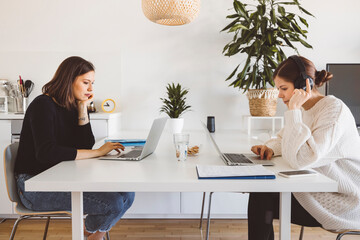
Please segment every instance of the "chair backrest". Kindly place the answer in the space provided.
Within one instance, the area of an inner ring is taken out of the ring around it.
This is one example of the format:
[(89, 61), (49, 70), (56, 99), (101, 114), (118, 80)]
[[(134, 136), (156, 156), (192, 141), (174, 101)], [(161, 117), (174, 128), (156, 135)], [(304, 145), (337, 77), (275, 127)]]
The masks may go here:
[(13, 143), (6, 147), (6, 148), (4, 152), (4, 166), (5, 180), (7, 188), (8, 195), (10, 200), (17, 203), (21, 201), (18, 195), (17, 187), (17, 183), (15, 179), (15, 175), (14, 171), (17, 154), (19, 145), (19, 143)]

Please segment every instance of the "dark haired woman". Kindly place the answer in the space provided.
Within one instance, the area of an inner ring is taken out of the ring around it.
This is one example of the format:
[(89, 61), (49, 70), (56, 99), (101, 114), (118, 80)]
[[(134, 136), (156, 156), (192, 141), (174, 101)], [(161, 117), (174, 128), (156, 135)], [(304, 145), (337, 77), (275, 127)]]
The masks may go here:
[[(273, 156), (282, 155), (283, 159), (294, 169), (312, 168), (324, 175), (338, 182), (338, 193), (293, 193), (292, 197), (291, 216), (291, 222), (305, 226), (322, 227), (329, 230), (354, 229), (360, 229), (360, 138), (356, 126), (354, 118), (349, 109), (341, 100), (333, 96), (324, 96), (316, 89), (332, 78), (332, 74), (324, 70), (317, 71), (313, 63), (304, 57), (295, 56), (287, 59), (278, 66), (273, 75), (276, 86), (279, 90), (279, 96), (289, 109), (284, 113), (285, 125), (278, 134), (277, 138), (270, 140), (263, 145), (252, 146), (252, 151), (263, 158), (269, 159)], [(248, 209), (248, 228), (249, 240), (274, 239), (272, 220), (279, 217), (279, 193), (250, 193)], [(299, 65), (303, 64), (307, 76), (306, 85), (306, 92), (302, 89), (295, 89), (299, 81), (305, 81), (300, 75)], [(314, 80), (314, 87), (311, 91), (309, 76)], [(297, 64), (294, 57), (301, 61)]]
[[(44, 171), (62, 161), (77, 160), (92, 158), (104, 155), (113, 150), (119, 151), (125, 149), (121, 144), (107, 142), (98, 149), (91, 150), (95, 142), (86, 107), (93, 97), (92, 93), (95, 75), (94, 66), (89, 62), (79, 57), (69, 57), (60, 64), (52, 80), (42, 88), (44, 94), (35, 98), (29, 106), (26, 112), (23, 124), (15, 168), (19, 193), (22, 202), (27, 208), (37, 211), (71, 210), (70, 192), (27, 192), (24, 188), (24, 182), (31, 177)], [(103, 237), (131, 206), (134, 200), (134, 193), (130, 192), (125, 193), (107, 192), (102, 193), (98, 192), (94, 193), (87, 192), (83, 194), (84, 204), (84, 211), (87, 216), (85, 222), (85, 234), (89, 240), (103, 239)]]

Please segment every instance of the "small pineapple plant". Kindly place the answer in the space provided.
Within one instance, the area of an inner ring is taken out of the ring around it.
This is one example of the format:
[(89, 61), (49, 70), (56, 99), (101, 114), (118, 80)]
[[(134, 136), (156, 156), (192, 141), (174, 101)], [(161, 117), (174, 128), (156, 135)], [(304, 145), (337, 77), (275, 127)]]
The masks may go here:
[(186, 102), (186, 95), (188, 94), (188, 90), (183, 88), (182, 87), (178, 82), (176, 85), (173, 83), (171, 84), (169, 83), (166, 88), (167, 90), (167, 98), (160, 98), (160, 99), (163, 103), (163, 105), (160, 110), (160, 112), (163, 112), (167, 114), (171, 119), (167, 120), (169, 121), (169, 125), (173, 133), (181, 133), (184, 123), (184, 119), (179, 117), (183, 114), (183, 113), (190, 110), (191, 106), (187, 105)]
[(192, 106), (186, 105), (186, 95), (188, 94), (188, 90), (183, 88), (182, 87), (178, 82), (176, 86), (174, 83), (170, 84), (170, 83), (166, 86), (168, 98), (161, 98), (159, 99), (163, 102), (163, 106), (161, 108), (160, 112), (164, 112), (165, 113), (171, 118), (179, 118), (184, 112), (188, 111), (191, 107)]

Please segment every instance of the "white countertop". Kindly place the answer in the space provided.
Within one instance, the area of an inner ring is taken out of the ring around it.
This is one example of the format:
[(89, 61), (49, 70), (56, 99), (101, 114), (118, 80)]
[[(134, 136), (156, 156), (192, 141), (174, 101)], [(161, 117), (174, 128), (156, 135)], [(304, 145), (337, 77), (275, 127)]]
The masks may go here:
[[(101, 112), (98, 112), (94, 113), (90, 113), (90, 119), (94, 119), (99, 120), (103, 119), (105, 120), (109, 119), (118, 118), (122, 115), (121, 114), (120, 112), (109, 113)], [(12, 112), (8, 112), (10, 113), (0, 113), (0, 120), (21, 120), (24, 118), (24, 114), (19, 114)]]
[(0, 113), (0, 120), (11, 120), (18, 119), (20, 120), (24, 118), (24, 114), (16, 114), (12, 112), (8, 112), (10, 113)]

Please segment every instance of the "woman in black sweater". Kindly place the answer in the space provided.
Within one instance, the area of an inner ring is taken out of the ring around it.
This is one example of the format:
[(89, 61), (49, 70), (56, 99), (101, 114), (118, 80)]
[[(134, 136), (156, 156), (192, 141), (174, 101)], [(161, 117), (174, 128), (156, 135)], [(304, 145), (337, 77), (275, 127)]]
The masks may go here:
[[(113, 150), (119, 151), (125, 149), (121, 144), (108, 142), (103, 145), (98, 149), (92, 149), (95, 142), (91, 127), (87, 110), (87, 106), (93, 97), (92, 93), (95, 75), (94, 66), (89, 62), (79, 57), (69, 57), (61, 63), (52, 80), (42, 88), (44, 94), (35, 98), (29, 106), (26, 112), (22, 129), (18, 153), (15, 168), (19, 193), (22, 202), (27, 208), (38, 211), (71, 210), (71, 200), (69, 192), (27, 192), (24, 188), (24, 182), (33, 176), (42, 172), (62, 161), (79, 160), (102, 156)], [(93, 193), (87, 192), (83, 194), (84, 204), (84, 213), (88, 214), (85, 221), (85, 234), (89, 240), (101, 239), (131, 206), (134, 200), (134, 193), (99, 192)]]

